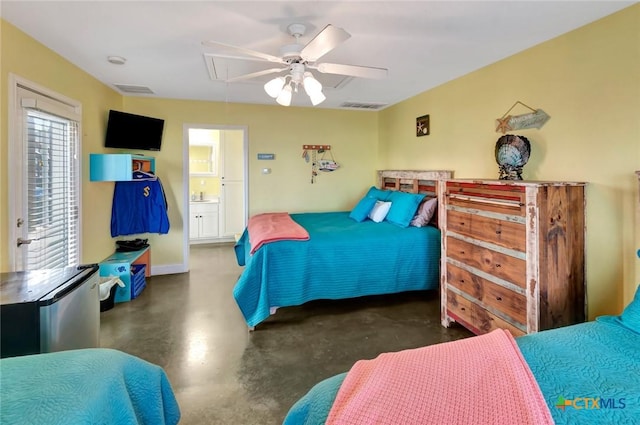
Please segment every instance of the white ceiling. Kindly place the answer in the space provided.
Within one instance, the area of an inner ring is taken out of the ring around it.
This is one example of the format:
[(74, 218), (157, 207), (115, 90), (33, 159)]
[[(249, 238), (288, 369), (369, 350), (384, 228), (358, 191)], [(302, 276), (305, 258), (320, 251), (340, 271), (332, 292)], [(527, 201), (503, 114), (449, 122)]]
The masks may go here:
[[(324, 1), (197, 1), (22, 1), (1, 0), (0, 16), (107, 85), (120, 84), (149, 87), (154, 97), (277, 105), (262, 89), (263, 80), (228, 83), (210, 79), (204, 53), (232, 53), (203, 46), (201, 41), (212, 40), (278, 56), (280, 47), (295, 41), (285, 30), (290, 23), (304, 23), (308, 31), (299, 41), (305, 44), (328, 24), (344, 28), (352, 37), (324, 56), (321, 61), (387, 68), (390, 74), (385, 80), (351, 79), (337, 89), (325, 88), (327, 100), (318, 107), (337, 108), (344, 102), (391, 105), (629, 6), (635, 2), (607, 1), (343, 1), (338, 2)], [(312, 106), (306, 94), (294, 94), (292, 106)], [(113, 65), (106, 60), (111, 54), (127, 58), (125, 65)], [(253, 62), (254, 69), (272, 68), (274, 64)], [(241, 72), (230, 63), (229, 74)]]

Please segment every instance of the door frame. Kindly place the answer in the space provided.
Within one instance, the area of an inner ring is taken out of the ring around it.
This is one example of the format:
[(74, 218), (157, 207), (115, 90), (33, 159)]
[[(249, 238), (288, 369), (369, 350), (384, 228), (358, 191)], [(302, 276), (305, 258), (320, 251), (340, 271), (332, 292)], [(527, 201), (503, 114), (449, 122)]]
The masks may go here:
[[(18, 87), (20, 86), (50, 98), (54, 101), (65, 104), (73, 108), (80, 117), (78, 121), (77, 164), (78, 170), (78, 209), (77, 213), (78, 239), (77, 243), (79, 258), (82, 262), (83, 254), (82, 240), (83, 236), (83, 202), (82, 198), (83, 184), (82, 137), (83, 133), (82, 122), (82, 103), (53, 90), (13, 73), (8, 73), (7, 120), (8, 134), (7, 158), (15, 158), (18, 154), (18, 143), (16, 140), (21, 133), (22, 122), (18, 122)], [(0, 255), (0, 270), (5, 269), (16, 272), (18, 266), (17, 261), (17, 255), (14, 245), (20, 233), (17, 229), (15, 224), (18, 216), (15, 206), (8, 207), (8, 227), (6, 243), (8, 265), (2, 265)], [(14, 184), (10, 184), (11, 176), (19, 175), (23, 178), (24, 164), (19, 164), (15, 161), (7, 161), (8, 178), (7, 183), (8, 189), (7, 198), (9, 206), (14, 203), (17, 196), (16, 192), (18, 188)], [(22, 140), (19, 147), (22, 148)]]
[(190, 224), (189, 220), (190, 216), (190, 195), (189, 184), (190, 180), (189, 171), (189, 129), (204, 129), (225, 131), (226, 130), (239, 130), (243, 131), (243, 159), (244, 171), (243, 169), (244, 185), (243, 189), (244, 193), (245, 213), (244, 221), (247, 222), (249, 213), (249, 160), (248, 131), (248, 126), (244, 125), (227, 125), (194, 123), (184, 123), (183, 126), (183, 223), (183, 269), (189, 272), (190, 232)]

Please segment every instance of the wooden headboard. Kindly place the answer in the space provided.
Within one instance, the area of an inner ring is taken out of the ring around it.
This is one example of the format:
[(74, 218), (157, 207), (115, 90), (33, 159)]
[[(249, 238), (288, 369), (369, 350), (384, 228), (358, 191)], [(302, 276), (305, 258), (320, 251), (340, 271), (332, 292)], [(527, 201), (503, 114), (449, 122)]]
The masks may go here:
[(378, 170), (378, 188), (386, 190), (399, 190), (411, 193), (423, 193), (432, 196), (438, 196), (439, 190), (439, 182), (453, 177), (453, 171), (443, 170)]
[(453, 171), (445, 170), (378, 170), (378, 188), (385, 190), (399, 190), (404, 192), (425, 194), (428, 196), (434, 196), (438, 198), (438, 223), (443, 223), (445, 218), (444, 204), (445, 184), (445, 180), (453, 178)]

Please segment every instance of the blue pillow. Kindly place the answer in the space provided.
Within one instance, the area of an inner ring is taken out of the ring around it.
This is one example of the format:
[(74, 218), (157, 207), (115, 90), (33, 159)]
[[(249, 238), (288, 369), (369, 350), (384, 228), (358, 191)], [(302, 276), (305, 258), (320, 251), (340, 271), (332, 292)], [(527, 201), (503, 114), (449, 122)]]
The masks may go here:
[(368, 215), (376, 203), (377, 199), (373, 197), (365, 196), (358, 203), (351, 212), (349, 216), (352, 219), (358, 222), (362, 222), (362, 221), (366, 220)]
[(408, 227), (416, 212), (420, 203), (424, 198), (426, 194), (414, 194), (397, 191), (391, 191), (388, 201), (392, 202), (391, 208), (386, 218), (386, 220), (402, 227)]
[(387, 201), (390, 195), (393, 191), (380, 190), (374, 186), (372, 186), (369, 190), (365, 196), (368, 197), (372, 197), (378, 200), (383, 201)]
[(638, 333), (640, 333), (640, 285), (636, 291), (634, 299), (631, 302), (624, 310), (619, 320), (625, 326)]

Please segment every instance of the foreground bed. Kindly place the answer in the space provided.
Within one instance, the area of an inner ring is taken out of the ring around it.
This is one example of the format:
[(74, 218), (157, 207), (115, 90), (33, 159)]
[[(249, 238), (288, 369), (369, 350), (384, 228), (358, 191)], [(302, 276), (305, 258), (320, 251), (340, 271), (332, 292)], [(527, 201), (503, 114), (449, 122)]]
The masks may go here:
[[(555, 424), (635, 424), (640, 422), (640, 289), (634, 300), (621, 316), (603, 316), (592, 322), (542, 332), (520, 337), (515, 340), (524, 364), (528, 366), (539, 388), (539, 392)], [(329, 378), (319, 383), (293, 406), (284, 421), (286, 425), (304, 424), (308, 425), (330, 423), (394, 423), (375, 420), (377, 402), (367, 383), (381, 378), (383, 388), (387, 382), (378, 371), (357, 383), (359, 391), (349, 395), (348, 403), (353, 400), (365, 405), (368, 418), (361, 416), (361, 421), (342, 422), (338, 413), (344, 407), (334, 407), (334, 402), (346, 388), (340, 388), (347, 377), (346, 373)], [(451, 397), (443, 404), (431, 405), (432, 400), (423, 400), (416, 404), (423, 409), (445, 409), (447, 416), (445, 421), (436, 422), (419, 417), (410, 419), (404, 418), (400, 423), (465, 423), (478, 423), (469, 420), (464, 411), (472, 402), (466, 397)], [(508, 394), (494, 392), (483, 387), (482, 379), (467, 378), (468, 390), (486, 391), (489, 402), (497, 400), (505, 401)], [(395, 403), (404, 401), (414, 395), (417, 389), (413, 384), (403, 386), (392, 395)], [(448, 388), (445, 378), (437, 385), (426, 389), (429, 394), (441, 394), (448, 391), (458, 391), (463, 388)], [(507, 403), (496, 411), (495, 418), (490, 423), (507, 423), (500, 419), (515, 408)], [(473, 371), (463, 369), (464, 355), (458, 358), (460, 367), (450, 370), (449, 374), (474, 376)], [(473, 339), (487, 337), (483, 335), (445, 344), (462, 344)], [(416, 409), (406, 409), (408, 416), (420, 410)], [(331, 410), (331, 420), (326, 422)], [(532, 396), (526, 401), (531, 405)], [(530, 423), (542, 423), (538, 420)]]
[(170, 425), (177, 424), (180, 418), (180, 411), (170, 384), (163, 370), (159, 367), (141, 359), (116, 350), (95, 348), (7, 358), (0, 360), (0, 422), (7, 425), (12, 424), (127, 424)]
[[(249, 232), (246, 228), (235, 247), (238, 264), (245, 267), (234, 289), (234, 296), (249, 327), (254, 327), (268, 317), (276, 308), (300, 305), (311, 300), (326, 299), (341, 299), (416, 290), (438, 289), (439, 285), (439, 266), (441, 239), (439, 228), (432, 226), (417, 227), (411, 226), (403, 227), (388, 221), (376, 222), (371, 220), (355, 221), (348, 212), (290, 214), (291, 219), (308, 231), (309, 240), (282, 240), (262, 245), (252, 254), (252, 243)], [(380, 174), (380, 187), (387, 190), (404, 191), (436, 198), (440, 179), (451, 176), (451, 172), (435, 171), (385, 171)]]

